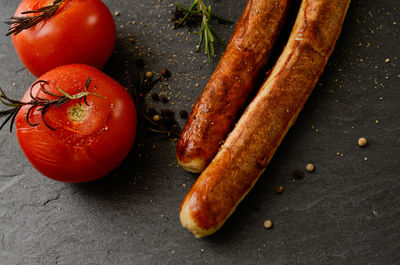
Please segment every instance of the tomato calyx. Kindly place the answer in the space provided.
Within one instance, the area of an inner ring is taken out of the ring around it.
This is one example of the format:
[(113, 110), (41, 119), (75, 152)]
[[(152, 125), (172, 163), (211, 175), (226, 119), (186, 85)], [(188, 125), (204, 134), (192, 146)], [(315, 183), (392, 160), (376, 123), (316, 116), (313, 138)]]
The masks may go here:
[[(24, 102), (12, 99), (5, 95), (4, 91), (0, 87), (0, 102), (11, 108), (1, 111), (0, 112), (0, 117), (7, 117), (0, 126), (0, 131), (10, 120), (10, 133), (12, 129), (16, 116), (23, 106), (30, 106), (26, 114), (26, 121), (30, 126), (34, 127), (39, 125), (39, 123), (32, 123), (29, 119), (30, 115), (35, 108), (40, 107), (37, 111), (40, 111), (42, 121), (50, 130), (57, 130), (49, 125), (43, 117), (50, 108), (56, 108), (72, 100), (78, 100), (78, 104), (69, 108), (68, 115), (70, 119), (81, 123), (85, 119), (86, 111), (82, 106), (81, 101), (83, 100), (86, 105), (89, 106), (86, 99), (89, 95), (107, 99), (104, 96), (88, 91), (92, 79), (89, 77), (86, 83), (83, 91), (73, 95), (66, 92), (57, 85), (57, 88), (61, 95), (56, 94), (49, 91), (44, 87), (44, 84), (49, 84), (47, 81), (41, 80), (36, 81), (30, 88), (30, 96), (31, 100), (28, 102)], [(32, 90), (37, 85), (39, 85), (42, 92), (50, 96), (55, 97), (54, 99), (45, 99), (36, 95), (34, 97)]]
[(55, 0), (51, 4), (35, 10), (31, 10), (25, 11), (20, 14), (24, 15), (29, 14), (33, 14), (33, 16), (19, 16), (21, 17), (13, 16), (9, 19), (11, 20), (4, 22), (10, 26), (6, 36), (12, 35), (12, 34), (16, 35), (23, 31), (32, 27), (44, 20), (48, 19), (54, 15), (58, 10), (62, 4), (66, 0)]
[(87, 106), (85, 105), (80, 104), (76, 104), (68, 108), (67, 113), (68, 119), (74, 122), (78, 123), (82, 123), (86, 118), (88, 113), (87, 112)]

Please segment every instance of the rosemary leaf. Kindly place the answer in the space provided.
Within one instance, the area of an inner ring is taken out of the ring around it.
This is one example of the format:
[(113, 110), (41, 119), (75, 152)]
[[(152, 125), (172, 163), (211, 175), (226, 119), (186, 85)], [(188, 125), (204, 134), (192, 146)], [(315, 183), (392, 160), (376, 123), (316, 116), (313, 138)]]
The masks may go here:
[[(30, 94), (31, 100), (28, 102), (24, 102), (12, 99), (11, 99), (5, 95), (4, 91), (0, 87), (0, 102), (4, 105), (12, 108), (0, 111), (0, 118), (6, 117), (2, 124), (0, 126), (0, 130), (5, 126), (7, 122), (10, 122), (10, 132), (12, 131), (12, 127), (14, 123), (16, 116), (23, 106), (30, 106), (26, 114), (26, 119), (27, 123), (31, 126), (36, 126), (40, 124), (38, 123), (33, 124), (29, 120), (30, 115), (34, 109), (40, 112), (42, 121), (49, 129), (54, 130), (56, 129), (52, 127), (45, 121), (44, 117), (47, 111), (51, 108), (56, 108), (62, 105), (71, 100), (79, 100), (83, 99), (86, 103), (86, 97), (90, 95), (104, 98), (106, 97), (93, 93), (87, 91), (87, 90), (91, 82), (90, 76), (87, 80), (85, 87), (85, 92), (82, 92), (72, 95), (69, 94), (63, 90), (61, 88), (57, 87), (62, 94), (63, 95), (58, 95), (51, 92), (44, 88), (44, 84), (48, 84), (48, 82), (41, 80), (39, 80), (33, 84), (30, 88)], [(50, 96), (54, 97), (54, 99), (44, 99), (33, 95), (32, 90), (37, 85), (39, 85), (42, 92)]]
[(215, 57), (214, 43), (215, 39), (216, 41), (223, 46), (227, 46), (225, 44), (218, 34), (211, 28), (209, 24), (211, 20), (215, 20), (222, 23), (230, 24), (234, 22), (217, 15), (213, 13), (211, 9), (211, 5), (206, 6), (203, 0), (194, 0), (190, 8), (188, 9), (176, 2), (176, 8), (182, 11), (186, 14), (177, 21), (176, 28), (187, 22), (188, 18), (191, 16), (197, 16), (201, 15), (202, 17), (200, 29), (196, 34), (199, 34), (199, 41), (196, 47), (196, 51), (199, 51), (204, 42), (205, 52), (208, 56), (210, 62), (212, 57)]
[(33, 14), (33, 16), (23, 16), (19, 17), (13, 16), (10, 20), (5, 22), (6, 24), (11, 25), (6, 35), (7, 36), (12, 35), (12, 34), (16, 35), (23, 31), (32, 27), (44, 20), (48, 19), (54, 15), (58, 10), (62, 4), (66, 0), (55, 0), (54, 2), (47, 6), (40, 8), (36, 10), (31, 10), (20, 13), (23, 15), (28, 14)]

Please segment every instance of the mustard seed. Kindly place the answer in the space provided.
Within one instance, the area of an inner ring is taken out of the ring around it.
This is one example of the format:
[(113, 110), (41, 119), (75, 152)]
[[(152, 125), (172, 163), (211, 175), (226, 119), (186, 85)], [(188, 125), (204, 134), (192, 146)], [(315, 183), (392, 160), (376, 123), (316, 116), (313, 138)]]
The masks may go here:
[(367, 139), (363, 137), (362, 137), (358, 139), (358, 145), (361, 147), (363, 147), (367, 145)]

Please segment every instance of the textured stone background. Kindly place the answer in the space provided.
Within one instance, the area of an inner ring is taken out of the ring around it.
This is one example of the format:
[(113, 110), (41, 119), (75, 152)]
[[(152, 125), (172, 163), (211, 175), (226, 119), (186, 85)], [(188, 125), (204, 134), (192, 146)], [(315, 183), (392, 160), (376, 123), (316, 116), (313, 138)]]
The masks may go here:
[[(0, 131), (0, 264), (242, 264), (400, 264), (400, 162), (399, 158), (400, 136), (400, 73), (399, 69), (400, 21), (400, 2), (389, 0), (372, 1), (354, 0), (351, 5), (340, 39), (323, 76), (294, 127), (291, 129), (262, 178), (222, 229), (214, 235), (204, 239), (196, 239), (179, 225), (178, 206), (196, 177), (177, 167), (175, 160), (175, 141), (162, 136), (147, 133), (140, 127), (135, 147), (120, 168), (100, 181), (84, 184), (63, 184), (46, 179), (33, 169), (20, 150), (15, 135), (5, 131)], [(223, 49), (218, 47), (218, 58), (214, 63), (207, 63), (205, 54), (193, 52), (198, 36), (193, 34), (195, 29), (183, 28), (172, 31), (171, 13), (174, 9), (172, 0), (124, 1), (106, 0), (111, 12), (120, 11), (120, 16), (115, 17), (119, 35), (116, 52), (104, 70), (126, 86), (130, 85), (137, 70), (134, 65), (135, 58), (144, 58), (148, 69), (157, 72), (166, 66), (173, 74), (169, 81), (154, 90), (166, 94), (171, 98), (168, 107), (178, 112), (182, 109), (189, 110), (212, 72)], [(8, 27), (4, 23), (0, 28), (0, 84), (10, 96), (20, 97), (35, 79), (24, 68), (14, 52), (10, 39), (4, 36)], [(245, 4), (245, 0), (235, 1), (210, 0), (216, 12), (237, 21)], [(310, 162), (315, 164), (316, 172), (305, 174), (304, 179), (293, 182), (290, 172)], [(19, 1), (0, 0), (0, 19), (4, 20), (14, 13)], [(215, 25), (225, 39), (229, 38), (234, 27)], [(356, 145), (358, 137), (367, 137), (370, 143), (365, 149)], [(266, 219), (271, 219), (274, 224), (273, 230), (265, 230), (262, 223)], [(283, 185), (285, 190), (280, 196), (274, 193), (275, 185)], [(182, 0), (182, 4), (189, 5), (190, 0)], [(178, 118), (179, 123), (183, 126), (185, 120)], [(134, 38), (136, 42), (131, 44), (128, 38)], [(166, 108), (160, 103), (156, 108)]]

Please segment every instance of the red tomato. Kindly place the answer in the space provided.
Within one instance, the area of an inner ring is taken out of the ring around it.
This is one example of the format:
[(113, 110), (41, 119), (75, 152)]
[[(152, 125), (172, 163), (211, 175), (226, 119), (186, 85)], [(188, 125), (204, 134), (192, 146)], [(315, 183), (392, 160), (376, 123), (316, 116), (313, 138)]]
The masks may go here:
[[(69, 64), (78, 63), (88, 64), (101, 69), (112, 54), (115, 45), (116, 37), (115, 23), (111, 14), (107, 7), (99, 0), (65, 0), (55, 14), (50, 18), (41, 22), (34, 26), (15, 35), (13, 33), (12, 38), (15, 49), (20, 58), (28, 70), (37, 77), (58, 66)], [(21, 12), (38, 9), (52, 4), (53, 0), (23, 0), (17, 9), (14, 16), (32, 16), (32, 14), (21, 14)]]
[[(33, 166), (44, 175), (55, 180), (66, 182), (85, 182), (94, 180), (102, 177), (117, 167), (121, 163), (131, 150), (135, 136), (137, 119), (135, 106), (128, 92), (117, 82), (95, 68), (85, 65), (76, 64), (58, 67), (41, 76), (38, 80), (44, 80), (49, 84), (39, 83), (33, 86), (32, 91), (33, 97), (53, 100), (57, 97), (44, 93), (39, 84), (53, 94), (62, 95), (57, 87), (72, 95), (82, 92), (89, 77), (92, 79), (88, 88), (88, 92), (99, 94), (86, 96), (88, 105), (82, 100), (74, 99), (57, 107), (51, 107), (43, 116), (44, 122), (41, 116), (40, 107), (34, 107), (28, 116), (29, 123), (38, 125), (33, 127), (27, 123), (27, 114), (31, 105), (24, 106), (19, 112), (15, 120), (17, 137), (24, 153)], [(31, 102), (30, 88), (23, 97), (22, 102)]]

